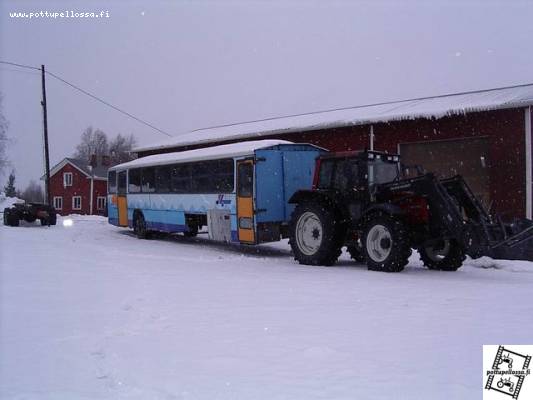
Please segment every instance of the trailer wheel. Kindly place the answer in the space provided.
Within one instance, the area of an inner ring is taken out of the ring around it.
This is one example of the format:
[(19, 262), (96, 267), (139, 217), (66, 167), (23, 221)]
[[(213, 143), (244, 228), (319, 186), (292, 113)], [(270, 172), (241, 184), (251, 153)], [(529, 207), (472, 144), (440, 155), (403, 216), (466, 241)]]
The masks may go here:
[(419, 249), (420, 256), (424, 264), (427, 268), (432, 270), (455, 271), (462, 266), (462, 264), (466, 257), (464, 249), (455, 240), (447, 239), (436, 245), (435, 244), (423, 246), (423, 247)]
[(329, 266), (334, 264), (341, 253), (342, 242), (344, 230), (332, 211), (322, 204), (314, 202), (308, 202), (297, 205), (292, 215), (289, 228), (290, 244), (295, 258), (300, 264), (309, 265), (320, 265)]
[(407, 264), (411, 251), (408, 234), (403, 223), (397, 219), (384, 214), (377, 214), (367, 222), (363, 238), (364, 250), (368, 269), (373, 271), (394, 272), (401, 272)]
[(142, 213), (140, 212), (136, 212), (134, 218), (134, 232), (140, 240), (141, 239), (148, 239), (150, 235), (150, 233), (147, 229), (146, 224), (146, 222)]
[(3, 212), (3, 225), (8, 226), (9, 226), (9, 208), (5, 208)]
[(49, 225), (56, 225), (57, 223), (57, 214), (54, 213), (49, 215)]
[(19, 226), (19, 219), (16, 210), (10, 209), (11, 208), (7, 208), (5, 209), (4, 210), (4, 225), (16, 227)]

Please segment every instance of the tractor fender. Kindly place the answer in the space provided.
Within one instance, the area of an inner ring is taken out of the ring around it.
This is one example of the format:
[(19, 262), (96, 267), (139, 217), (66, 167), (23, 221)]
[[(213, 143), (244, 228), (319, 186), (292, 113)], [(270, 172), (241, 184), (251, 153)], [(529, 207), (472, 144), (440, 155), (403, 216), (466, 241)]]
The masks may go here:
[(397, 205), (388, 203), (381, 204), (376, 204), (371, 206), (366, 209), (363, 215), (365, 218), (375, 213), (379, 212), (387, 214), (391, 216), (404, 216), (405, 212), (402, 208)]

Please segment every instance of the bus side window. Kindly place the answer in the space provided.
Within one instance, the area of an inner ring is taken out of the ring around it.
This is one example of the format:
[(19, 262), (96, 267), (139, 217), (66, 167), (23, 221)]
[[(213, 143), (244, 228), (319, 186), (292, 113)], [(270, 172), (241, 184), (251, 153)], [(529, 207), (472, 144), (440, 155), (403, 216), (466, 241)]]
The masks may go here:
[(141, 171), (141, 191), (144, 193), (151, 193), (155, 192), (155, 169), (154, 167), (150, 167), (148, 168), (143, 168)]
[(139, 193), (141, 189), (141, 170), (139, 169), (132, 169), (128, 171), (128, 193)]
[(166, 193), (170, 192), (171, 166), (163, 166), (161, 167), (157, 167), (155, 173), (156, 177), (155, 184), (156, 192), (161, 193)]
[(192, 193), (210, 193), (210, 187), (216, 178), (212, 176), (212, 171), (213, 167), (212, 162), (209, 161), (205, 162), (194, 163), (193, 166), (192, 173), (193, 177), (192, 182)]
[(238, 164), (238, 197), (251, 197), (253, 193), (253, 164), (250, 162)]
[(234, 163), (232, 159), (222, 160), (216, 161), (214, 172), (216, 179), (214, 183), (216, 187), (212, 188), (214, 193), (229, 193), (233, 192), (234, 184)]
[(126, 175), (127, 171), (122, 171), (118, 172), (118, 194), (121, 195), (125, 195), (126, 193), (126, 187), (127, 177)]
[(171, 167), (171, 191), (175, 193), (189, 193), (191, 188), (191, 183), (190, 164), (176, 164)]
[(109, 171), (108, 178), (108, 193), (111, 194), (115, 194), (117, 191), (116, 172), (117, 171)]

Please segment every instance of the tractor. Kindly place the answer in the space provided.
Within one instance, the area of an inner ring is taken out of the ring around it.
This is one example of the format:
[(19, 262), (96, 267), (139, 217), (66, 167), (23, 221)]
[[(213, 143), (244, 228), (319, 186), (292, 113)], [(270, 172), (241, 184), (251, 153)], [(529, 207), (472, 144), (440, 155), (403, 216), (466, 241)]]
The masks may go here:
[(476, 258), (500, 246), (517, 246), (533, 238), (533, 221), (521, 219), (520, 224), (505, 224), (498, 218), (491, 216), (473, 193), (463, 178), (459, 175), (445, 179), (438, 179), (433, 173), (426, 173), (418, 167), (416, 176), (408, 177), (399, 155), (369, 150), (359, 152), (325, 153), (317, 158), (312, 189), (296, 191), (288, 202), (295, 205), (289, 225), (289, 241), (296, 260), (301, 264), (312, 265), (333, 265), (341, 253), (341, 247), (346, 246), (353, 260), (366, 263), (369, 270), (389, 272), (398, 272), (404, 270), (413, 249), (418, 250), (425, 266), (432, 270), (455, 271), (460, 268), (467, 255)]

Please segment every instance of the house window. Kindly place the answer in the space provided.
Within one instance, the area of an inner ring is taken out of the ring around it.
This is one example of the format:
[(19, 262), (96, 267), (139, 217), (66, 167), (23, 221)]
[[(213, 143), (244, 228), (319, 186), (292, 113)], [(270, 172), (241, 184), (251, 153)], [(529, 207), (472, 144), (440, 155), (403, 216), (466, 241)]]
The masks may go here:
[(103, 210), (105, 209), (106, 201), (106, 197), (102, 196), (98, 196), (97, 199), (97, 209), (99, 210)]
[(63, 179), (64, 187), (71, 186), (72, 186), (73, 179), (73, 175), (71, 172), (67, 172), (63, 174)]
[(73, 196), (72, 199), (72, 209), (75, 210), (81, 210), (82, 204), (82, 200), (81, 196)]
[(54, 196), (53, 199), (53, 205), (56, 210), (62, 210), (63, 201), (63, 197), (59, 196)]

